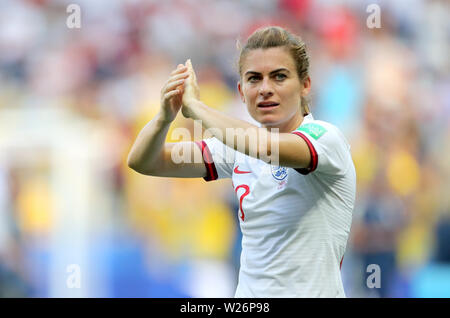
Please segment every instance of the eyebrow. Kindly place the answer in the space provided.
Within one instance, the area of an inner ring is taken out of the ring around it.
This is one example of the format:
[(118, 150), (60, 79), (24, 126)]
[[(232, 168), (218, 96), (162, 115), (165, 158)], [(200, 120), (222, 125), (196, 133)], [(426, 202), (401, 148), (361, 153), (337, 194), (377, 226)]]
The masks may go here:
[[(285, 68), (280, 68), (270, 72), (269, 75), (282, 71), (285, 71), (289, 73), (289, 70)], [(243, 75), (245, 76), (249, 74), (253, 74), (260, 75), (261, 73), (254, 71), (248, 71)]]

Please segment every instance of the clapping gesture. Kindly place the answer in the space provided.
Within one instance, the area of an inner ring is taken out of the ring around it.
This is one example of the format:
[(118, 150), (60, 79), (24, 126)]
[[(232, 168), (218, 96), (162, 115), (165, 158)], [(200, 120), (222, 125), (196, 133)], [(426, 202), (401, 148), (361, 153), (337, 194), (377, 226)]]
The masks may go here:
[(171, 73), (169, 78), (161, 91), (161, 111), (162, 117), (165, 122), (172, 122), (175, 118), (182, 105), (182, 98), (184, 91), (184, 83), (189, 74), (187, 71), (187, 67), (180, 63), (177, 68)]
[(175, 118), (179, 110), (183, 106), (182, 112), (185, 117), (189, 117), (189, 105), (194, 101), (199, 100), (199, 90), (195, 74), (190, 59), (188, 59), (185, 64), (179, 64), (175, 70), (171, 73), (169, 78), (161, 91), (161, 108), (162, 118), (167, 122), (172, 122)]

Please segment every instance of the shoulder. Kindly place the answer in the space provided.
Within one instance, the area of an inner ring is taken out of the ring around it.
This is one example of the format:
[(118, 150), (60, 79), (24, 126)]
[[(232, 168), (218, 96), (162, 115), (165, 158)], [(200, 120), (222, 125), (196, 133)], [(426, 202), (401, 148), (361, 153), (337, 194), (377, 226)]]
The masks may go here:
[(327, 142), (336, 143), (348, 146), (350, 145), (344, 135), (338, 127), (328, 122), (321, 120), (309, 119), (300, 125), (296, 130), (297, 131), (305, 134), (312, 139), (317, 142)]
[(331, 174), (337, 174), (341, 175), (345, 173), (352, 162), (349, 143), (339, 128), (332, 124), (321, 120), (315, 120), (310, 117), (296, 129), (293, 133), (305, 136), (311, 144), (310, 150), (317, 158), (317, 170), (323, 172)]

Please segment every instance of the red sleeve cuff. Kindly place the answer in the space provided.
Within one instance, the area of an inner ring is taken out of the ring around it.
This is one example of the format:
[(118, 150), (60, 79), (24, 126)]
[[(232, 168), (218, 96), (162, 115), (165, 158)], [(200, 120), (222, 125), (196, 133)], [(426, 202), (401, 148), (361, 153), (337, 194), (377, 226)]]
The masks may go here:
[(292, 132), (292, 133), (299, 136), (307, 143), (311, 156), (311, 160), (310, 164), (308, 168), (299, 168), (295, 169), (295, 170), (304, 175), (306, 175), (316, 170), (318, 162), (318, 156), (316, 151), (313, 145), (309, 139), (302, 133), (298, 131), (297, 131)]
[(210, 151), (206, 142), (202, 140), (203, 141), (194, 141), (201, 150), (203, 160), (206, 168), (207, 174), (204, 178), (205, 181), (212, 181), (218, 179), (218, 175)]

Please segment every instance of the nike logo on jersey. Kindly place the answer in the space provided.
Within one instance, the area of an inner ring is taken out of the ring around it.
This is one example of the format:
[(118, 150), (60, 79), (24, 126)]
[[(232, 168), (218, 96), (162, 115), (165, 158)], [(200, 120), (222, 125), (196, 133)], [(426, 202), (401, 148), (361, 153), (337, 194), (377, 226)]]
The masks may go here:
[(238, 174), (242, 174), (251, 173), (251, 171), (242, 171), (238, 170), (239, 166), (236, 166), (234, 170), (234, 173)]

